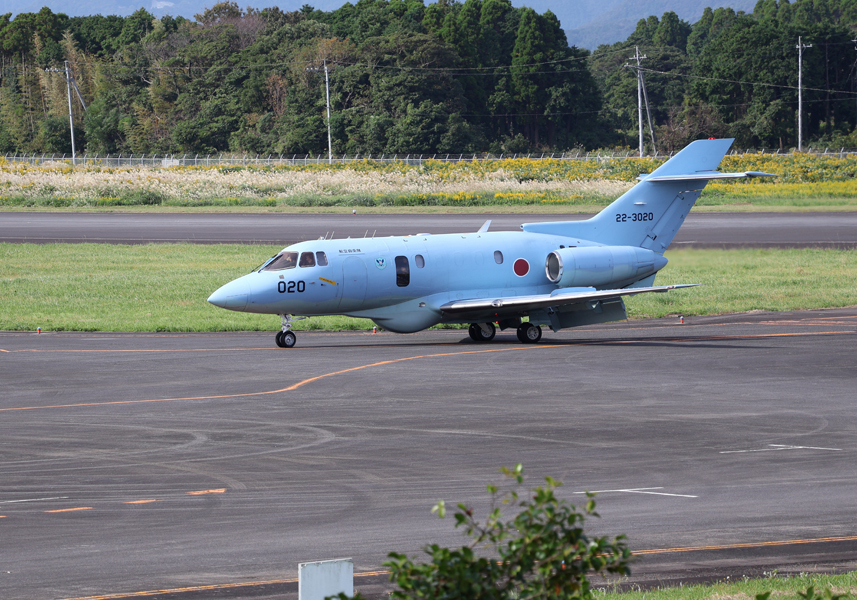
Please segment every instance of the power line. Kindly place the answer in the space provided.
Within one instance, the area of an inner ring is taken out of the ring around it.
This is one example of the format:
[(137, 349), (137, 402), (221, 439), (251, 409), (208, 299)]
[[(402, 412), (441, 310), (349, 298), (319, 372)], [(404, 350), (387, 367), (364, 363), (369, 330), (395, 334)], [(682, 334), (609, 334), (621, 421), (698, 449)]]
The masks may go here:
[[(662, 71), (640, 67), (646, 72), (668, 76), (703, 80), (724, 83), (730, 83), (742, 85), (747, 85), (777, 88), (793, 90), (797, 90), (798, 86), (775, 84), (764, 82), (758, 82), (726, 79), (686, 74), (676, 72)], [(803, 90), (830, 93), (855, 94), (855, 92), (820, 88), (814, 88), (804, 87)]]

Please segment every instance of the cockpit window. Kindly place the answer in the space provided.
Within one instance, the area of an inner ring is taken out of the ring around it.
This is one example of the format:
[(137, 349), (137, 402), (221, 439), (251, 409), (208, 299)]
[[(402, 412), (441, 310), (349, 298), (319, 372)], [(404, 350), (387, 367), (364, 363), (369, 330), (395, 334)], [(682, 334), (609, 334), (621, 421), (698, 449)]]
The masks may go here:
[(315, 266), (315, 258), (313, 252), (305, 252), (301, 254), (300, 258), (299, 267), (311, 267)]
[(298, 257), (298, 252), (282, 252), (260, 270), (267, 271), (275, 271), (296, 268)]
[(319, 250), (316, 254), (317, 265), (320, 266), (326, 266), (328, 265), (328, 261), (324, 252), (320, 251)]

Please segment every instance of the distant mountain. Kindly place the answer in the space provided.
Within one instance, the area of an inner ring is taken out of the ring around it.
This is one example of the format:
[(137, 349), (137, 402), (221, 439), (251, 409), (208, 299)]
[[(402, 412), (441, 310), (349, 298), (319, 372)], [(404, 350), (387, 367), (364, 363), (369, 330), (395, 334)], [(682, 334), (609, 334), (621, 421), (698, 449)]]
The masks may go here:
[[(602, 44), (610, 44), (624, 40), (635, 30), (638, 21), (654, 14), (659, 18), (666, 12), (673, 11), (682, 19), (692, 24), (700, 18), (705, 8), (732, 7), (736, 12), (742, 10), (749, 13), (753, 10), (757, 0), (583, 0), (581, 4), (596, 4), (601, 8), (594, 17), (588, 19), (584, 22), (575, 22), (570, 13), (567, 20), (560, 17), (570, 45), (592, 49)], [(592, 13), (585, 11), (587, 15)]]
[[(513, 0), (514, 6), (529, 6), (541, 14), (550, 9), (558, 17), (567, 35), (570, 44), (594, 50), (599, 44), (609, 44), (626, 39), (634, 30), (639, 19), (654, 15), (660, 18), (664, 12), (672, 10), (681, 18), (692, 23), (700, 17), (705, 7), (731, 6), (735, 10), (752, 11), (756, 0), (628, 0)], [(182, 16), (191, 19), (219, 0), (148, 0), (141, 2), (122, 0), (111, 2), (95, 0), (0, 0), (0, 13), (38, 12), (45, 5), (55, 12), (61, 12), (70, 16), (109, 15), (127, 16), (143, 7), (158, 18), (165, 15)], [(251, 6), (257, 8), (276, 5), (285, 11), (297, 10), (306, 3), (324, 11), (335, 10), (345, 3), (341, 0), (286, 0), (278, 2), (270, 0), (236, 0), (240, 7)]]

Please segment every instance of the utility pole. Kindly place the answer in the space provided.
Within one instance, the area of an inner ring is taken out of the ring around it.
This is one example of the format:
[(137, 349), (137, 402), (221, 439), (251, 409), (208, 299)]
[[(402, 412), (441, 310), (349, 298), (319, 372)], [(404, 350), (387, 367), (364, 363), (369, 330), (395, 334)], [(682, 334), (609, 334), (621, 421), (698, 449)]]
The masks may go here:
[[(857, 60), (855, 60), (855, 69), (854, 86), (856, 92), (857, 90)], [(851, 40), (855, 45), (855, 50), (857, 50), (857, 39), (853, 39), (855, 40)], [(855, 114), (855, 121), (857, 121), (857, 112)], [(855, 109), (857, 111), (857, 106), (856, 104)]]
[(811, 48), (813, 44), (805, 45), (801, 42), (803, 37), (799, 36), (798, 45), (796, 46), (799, 51), (799, 69), (798, 92), (798, 144), (797, 149), (800, 153), (802, 149), (802, 56), (804, 48)]
[[(329, 82), (328, 67), (326, 63), (326, 58), (323, 61), (323, 67), (325, 75), (326, 99), (326, 110), (327, 118), (328, 140), (329, 164), (332, 164), (332, 141), (330, 119), (330, 107)], [(307, 67), (306, 71), (318, 71), (318, 68)]]
[(329, 84), (328, 69), (325, 58), (324, 62), (324, 66), (326, 90), (327, 121), (328, 135), (329, 164), (332, 164), (332, 148), (331, 127), (330, 122), (331, 118), (330, 111), (330, 107)]
[(644, 154), (643, 127), (642, 120), (642, 96), (641, 73), (640, 68), (641, 64), (641, 60), (648, 57), (645, 55), (640, 56), (639, 47), (635, 46), (635, 57), (629, 57), (629, 60), (636, 60), (637, 83), (638, 99), (638, 119), (639, 141), (639, 155), (641, 159)]
[[(68, 61), (64, 61), (65, 66), (64, 71), (57, 68), (45, 69), (46, 72), (55, 72), (57, 73), (64, 72), (66, 79), (70, 127), (72, 154), (72, 159), (73, 165), (76, 164), (76, 156), (74, 132), (71, 91), (71, 77), (69, 73)], [(76, 92), (77, 91), (77, 87), (75, 83)]]
[[(627, 58), (630, 60), (635, 60), (636, 64), (638, 100), (638, 119), (639, 141), (639, 154), (642, 159), (644, 155), (643, 124), (642, 117), (643, 96), (645, 96), (646, 109), (653, 150), (655, 149), (655, 141), (648, 101), (643, 75), (641, 68), (641, 60), (646, 59), (647, 55), (641, 55), (639, 51), (639, 47), (635, 45), (635, 56)], [(626, 64), (625, 67), (633, 67), (633, 65)]]

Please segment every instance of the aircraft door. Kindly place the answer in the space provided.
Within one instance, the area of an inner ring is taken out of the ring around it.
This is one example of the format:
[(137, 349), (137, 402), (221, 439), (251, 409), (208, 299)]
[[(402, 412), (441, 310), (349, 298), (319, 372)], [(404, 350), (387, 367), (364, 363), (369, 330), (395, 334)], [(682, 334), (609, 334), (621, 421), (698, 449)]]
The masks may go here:
[(342, 294), (339, 306), (339, 310), (344, 311), (359, 310), (363, 305), (365, 299), (367, 288), (367, 268), (362, 258), (357, 256), (348, 256), (343, 263)]

